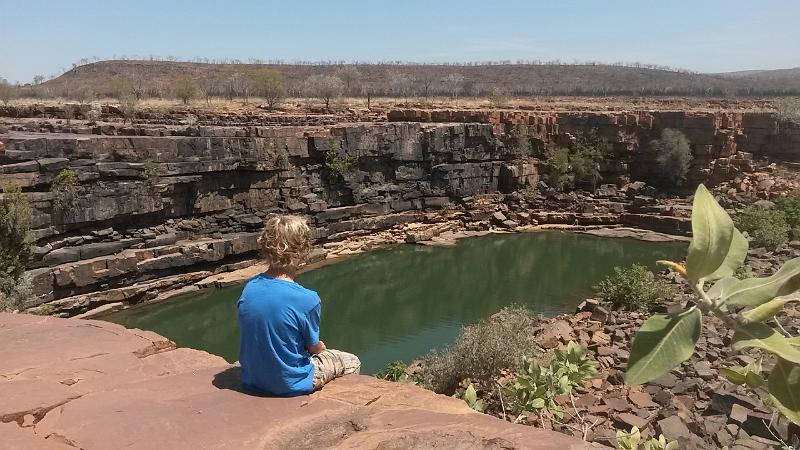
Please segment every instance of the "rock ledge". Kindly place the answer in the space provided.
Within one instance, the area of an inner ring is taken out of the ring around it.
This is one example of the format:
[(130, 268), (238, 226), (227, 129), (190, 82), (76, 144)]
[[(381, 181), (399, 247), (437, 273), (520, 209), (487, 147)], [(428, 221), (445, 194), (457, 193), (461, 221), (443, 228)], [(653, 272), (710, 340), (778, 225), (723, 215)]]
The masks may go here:
[(18, 314), (0, 314), (0, 434), (0, 441), (14, 449), (113, 448), (389, 448), (469, 448), (584, 449), (592, 445), (555, 432), (515, 425), (471, 411), (463, 402), (408, 385), (391, 383), (366, 376), (351, 376), (337, 380), (313, 395), (290, 398), (270, 398), (248, 395), (239, 390), (237, 368), (206, 352), (182, 348), (157, 334), (100, 321), (46, 317)]

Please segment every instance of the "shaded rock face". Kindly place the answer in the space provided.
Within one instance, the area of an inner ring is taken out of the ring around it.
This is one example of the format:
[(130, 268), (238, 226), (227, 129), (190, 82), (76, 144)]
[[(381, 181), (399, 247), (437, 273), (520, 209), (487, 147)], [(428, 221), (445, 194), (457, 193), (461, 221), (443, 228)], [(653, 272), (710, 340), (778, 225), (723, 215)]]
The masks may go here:
[(26, 315), (0, 314), (0, 396), (0, 442), (13, 448), (46, 449), (74, 448), (97, 449), (120, 448), (397, 448), (420, 449), (434, 447), (504, 449), (588, 449), (588, 444), (561, 434), (505, 422), (470, 410), (463, 401), (434, 394), (411, 385), (392, 383), (365, 376), (349, 376), (335, 381), (313, 395), (290, 398), (255, 397), (240, 391), (238, 370), (218, 357), (196, 350), (175, 348), (173, 343), (157, 335), (100, 321), (48, 318)]
[(673, 111), (643, 111), (599, 113), (591, 112), (547, 112), (495, 110), (437, 110), (399, 109), (388, 112), (388, 121), (432, 123), (483, 123), (506, 127), (515, 126), (545, 143), (558, 140), (560, 135), (595, 129), (602, 136), (607, 138), (618, 149), (635, 150), (655, 137), (665, 128), (677, 129), (683, 132), (692, 144), (695, 157), (706, 163), (714, 159), (732, 157), (737, 151), (786, 160), (800, 160), (800, 127), (797, 123), (781, 122), (775, 113), (757, 112), (695, 112)]
[[(440, 210), (456, 198), (497, 191), (498, 187), (537, 181), (534, 169), (524, 173), (500, 169), (511, 163), (512, 156), (487, 125), (366, 124), (318, 128), (310, 127), (252, 128), (248, 137), (236, 137), (226, 128), (205, 129), (202, 136), (141, 137), (113, 137), (66, 134), (11, 134), (5, 139), (6, 149), (0, 156), (0, 169), (4, 180), (24, 187), (34, 208), (33, 235), (37, 244), (28, 274), (36, 296), (27, 306), (48, 302), (57, 310), (83, 310), (98, 303), (95, 291), (122, 288), (180, 274), (222, 270), (256, 256), (258, 232), (269, 212), (289, 212), (308, 216), (317, 239), (355, 231), (379, 230), (416, 220), (424, 210)], [(65, 209), (52, 187), (59, 170), (72, 169), (79, 180), (77, 199)], [(102, 301), (122, 301), (142, 294), (129, 289), (107, 295)], [(329, 152), (342, 161), (352, 161), (335, 170)]]

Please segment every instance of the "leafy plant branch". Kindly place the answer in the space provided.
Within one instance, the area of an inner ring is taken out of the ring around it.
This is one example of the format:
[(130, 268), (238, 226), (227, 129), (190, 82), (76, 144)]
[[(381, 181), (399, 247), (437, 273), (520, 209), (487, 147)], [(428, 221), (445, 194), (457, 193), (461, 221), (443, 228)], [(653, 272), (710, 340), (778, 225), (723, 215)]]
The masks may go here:
[[(745, 384), (754, 389), (766, 392), (770, 403), (782, 414), (796, 424), (800, 424), (800, 337), (792, 337), (774, 318), (791, 300), (784, 297), (800, 290), (800, 258), (787, 261), (772, 277), (739, 279), (732, 276), (744, 262), (749, 245), (743, 234), (735, 228), (732, 219), (702, 184), (695, 193), (692, 216), (692, 238), (685, 265), (670, 261), (660, 261), (680, 274), (688, 282), (696, 296), (692, 305), (679, 313), (653, 315), (642, 326), (634, 339), (626, 373), (626, 383), (639, 384), (656, 379), (692, 356), (701, 331), (703, 314), (710, 314), (722, 320), (734, 333), (731, 346), (736, 351), (755, 348), (766, 351), (775, 356), (776, 362), (765, 382), (761, 375), (761, 363), (743, 368), (721, 368), (720, 373), (734, 383)], [(771, 319), (777, 324), (777, 330), (766, 325)], [(706, 283), (712, 283), (711, 289), (705, 290)]]

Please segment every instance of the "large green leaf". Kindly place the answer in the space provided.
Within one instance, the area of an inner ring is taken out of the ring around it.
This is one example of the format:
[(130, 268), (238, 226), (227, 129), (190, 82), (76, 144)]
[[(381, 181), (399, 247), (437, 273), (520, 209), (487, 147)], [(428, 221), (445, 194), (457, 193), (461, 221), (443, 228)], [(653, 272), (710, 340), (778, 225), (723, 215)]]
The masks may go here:
[(723, 304), (742, 306), (757, 306), (780, 296), (788, 295), (800, 289), (800, 258), (796, 258), (786, 262), (773, 276), (762, 278), (751, 278), (738, 281), (726, 290), (722, 299)]
[(640, 384), (657, 378), (687, 359), (691, 356), (700, 334), (701, 324), (701, 312), (695, 306), (688, 310), (677, 314), (657, 314), (651, 317), (645, 322), (637, 333), (632, 346), (626, 373), (626, 384)]
[(767, 386), (773, 403), (781, 412), (784, 415), (795, 424), (800, 425), (800, 365), (794, 364), (783, 359), (779, 359), (772, 371), (769, 377)]
[(706, 280), (715, 280), (732, 276), (740, 266), (744, 263), (749, 247), (748, 241), (740, 231), (734, 228), (733, 235), (727, 255), (723, 261), (722, 265), (713, 273), (705, 277)]
[(742, 317), (749, 323), (756, 322), (764, 322), (775, 316), (783, 307), (788, 300), (784, 298), (777, 298), (742, 313)]
[(800, 365), (800, 345), (798, 345), (791, 339), (786, 338), (770, 327), (761, 323), (751, 323), (737, 327), (732, 340), (732, 349), (737, 350), (752, 347), (758, 347), (773, 353), (782, 358)]
[(692, 220), (692, 229), (693, 235), (687, 258), (687, 273), (690, 280), (697, 281), (704, 280), (713, 275), (723, 266), (731, 248), (731, 244), (734, 239), (734, 224), (729, 216), (704, 186), (700, 185), (696, 191), (693, 203)]
[(733, 286), (737, 284), (740, 280), (734, 277), (727, 277), (719, 280), (712, 286), (707, 293), (710, 298), (715, 299), (723, 297), (730, 291)]

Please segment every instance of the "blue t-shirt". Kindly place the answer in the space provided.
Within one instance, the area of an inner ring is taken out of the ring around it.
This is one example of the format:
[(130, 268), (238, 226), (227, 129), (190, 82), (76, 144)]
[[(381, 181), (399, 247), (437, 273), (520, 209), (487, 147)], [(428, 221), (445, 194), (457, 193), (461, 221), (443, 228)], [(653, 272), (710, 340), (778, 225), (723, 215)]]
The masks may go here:
[(238, 303), (238, 316), (241, 342), (239, 357), (242, 370), (242, 385), (247, 390), (279, 396), (289, 396), (310, 393), (313, 389), (313, 367), (307, 347), (318, 344), (321, 307), (320, 299), (317, 293), (290, 281), (273, 278), (262, 274), (250, 280), (245, 286)]

